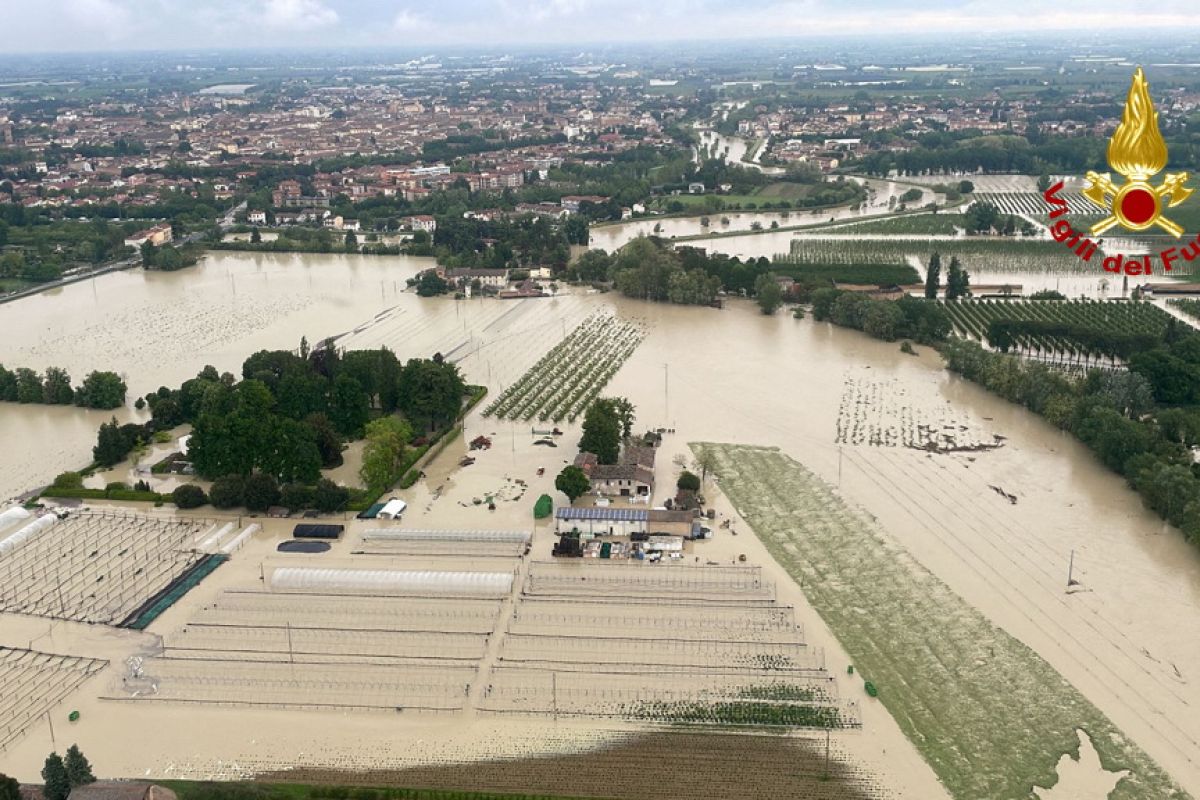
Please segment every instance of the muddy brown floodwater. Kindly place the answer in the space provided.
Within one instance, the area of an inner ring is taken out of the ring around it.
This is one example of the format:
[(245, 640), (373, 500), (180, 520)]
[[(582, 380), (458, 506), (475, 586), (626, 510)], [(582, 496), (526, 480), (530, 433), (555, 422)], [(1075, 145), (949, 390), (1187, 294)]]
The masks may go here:
[[(0, 363), (67, 367), (77, 379), (89, 368), (114, 369), (126, 375), (133, 398), (162, 384), (176, 385), (207, 363), (234, 372), (248, 353), (342, 333), (346, 348), (389, 345), (403, 358), (445, 352), (474, 381), (499, 393), (587, 315), (602, 307), (645, 328), (647, 336), (605, 391), (632, 399), (640, 427), (672, 427), (658, 456), (658, 501), (674, 483), (673, 456), (690, 457), (689, 440), (778, 446), (875, 517), (886, 532), (985, 616), (1039, 653), (1194, 796), (1200, 787), (1200, 556), (1081, 446), (1035, 416), (945, 372), (937, 354), (921, 347), (915, 357), (855, 332), (782, 314), (765, 318), (748, 302), (732, 301), (725, 310), (673, 307), (586, 292), (526, 301), (422, 299), (401, 290), (421, 260), (332, 256), (221, 256), (175, 274), (121, 273), (0, 307)], [(115, 668), (71, 699), (85, 714), (71, 732), (103, 774), (229, 776), (302, 765), (337, 769), (344, 751), (379, 745), (377, 766), (487, 759), (520, 731), (544, 737), (537, 754), (617, 741), (606, 734), (579, 738), (580, 723), (559, 725), (438, 718), (430, 724), (371, 715), (134, 705), (97, 700), (120, 674)], [(579, 427), (569, 424), (557, 450), (532, 446), (531, 423), (482, 418), (480, 406), (467, 420), (464, 436), (426, 469), (427, 479), (399, 494), (412, 504), (405, 522), (423, 527), (529, 528), (529, 508), (539, 492), (553, 493), (553, 474), (573, 455)], [(175, 630), (220, 589), (253, 584), (283, 528), (269, 529), (143, 634), (102, 637), (76, 626), (0, 617), (0, 645), (25, 647), (38, 636), (43, 650), (120, 660), (120, 656)], [(85, 462), (101, 413), (0, 405), (0, 496), (8, 496)], [(880, 705), (863, 702), (863, 731), (837, 735), (840, 748), (899, 797), (941, 797), (936, 779)], [(716, 504), (740, 532), (695, 545), (697, 557), (729, 562), (741, 555), (771, 571), (780, 601), (794, 605), (809, 638), (824, 648), (831, 673), (845, 672), (845, 655), (796, 587), (718, 494)], [(0, 758), (0, 770), (33, 778), (50, 741), (44, 723)], [(902, 445), (949, 428), (1002, 447), (935, 454)], [(471, 500), (510, 487), (513, 477), (529, 482), (521, 501), (503, 502), (490, 515)], [(456, 468), (466, 442), (483, 433), (495, 442), (472, 467)], [(880, 421), (860, 400), (885, 390), (899, 422)], [(140, 751), (120, 745), (149, 727), (167, 732)], [(543, 525), (534, 532), (534, 558), (547, 558), (551, 535)], [(1067, 565), (1073, 551), (1082, 591), (1065, 594)], [(861, 684), (841, 676), (841, 695), (861, 699)], [(837, 443), (838, 429), (866, 431)]]

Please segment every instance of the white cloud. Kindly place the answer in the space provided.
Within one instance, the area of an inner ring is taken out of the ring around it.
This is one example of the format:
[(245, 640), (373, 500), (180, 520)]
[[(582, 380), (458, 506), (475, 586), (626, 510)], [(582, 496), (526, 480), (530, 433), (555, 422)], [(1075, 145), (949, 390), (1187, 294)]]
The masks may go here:
[(426, 30), (432, 27), (431, 21), (426, 15), (417, 13), (409, 9), (403, 9), (397, 13), (393, 19), (392, 28), (395, 32), (404, 33), (410, 33), (418, 31)]
[(114, 40), (128, 33), (131, 21), (131, 17), (128, 8), (115, 0), (68, 0), (65, 11), (67, 15), (79, 28), (99, 35), (110, 40)]
[(339, 14), (320, 0), (266, 0), (263, 12), (263, 21), (270, 27), (288, 30), (309, 30), (336, 25), (339, 21)]

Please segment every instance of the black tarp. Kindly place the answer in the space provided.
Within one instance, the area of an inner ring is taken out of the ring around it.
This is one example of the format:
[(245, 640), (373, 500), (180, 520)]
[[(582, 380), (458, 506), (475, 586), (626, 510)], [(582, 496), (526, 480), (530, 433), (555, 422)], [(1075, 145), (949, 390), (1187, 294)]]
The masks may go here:
[(293, 538), (328, 539), (338, 539), (344, 530), (344, 525), (316, 524), (299, 524), (294, 527)]

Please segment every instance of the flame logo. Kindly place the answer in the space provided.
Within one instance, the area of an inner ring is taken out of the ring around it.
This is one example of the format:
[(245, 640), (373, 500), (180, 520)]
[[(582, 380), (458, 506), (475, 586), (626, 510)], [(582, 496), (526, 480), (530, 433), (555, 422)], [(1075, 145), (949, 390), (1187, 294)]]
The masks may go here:
[(1143, 181), (1161, 171), (1167, 164), (1168, 154), (1166, 144), (1159, 129), (1157, 112), (1154, 108), (1143, 70), (1139, 67), (1134, 74), (1121, 122), (1110, 140), (1107, 152), (1109, 164), (1117, 172), (1129, 179)]

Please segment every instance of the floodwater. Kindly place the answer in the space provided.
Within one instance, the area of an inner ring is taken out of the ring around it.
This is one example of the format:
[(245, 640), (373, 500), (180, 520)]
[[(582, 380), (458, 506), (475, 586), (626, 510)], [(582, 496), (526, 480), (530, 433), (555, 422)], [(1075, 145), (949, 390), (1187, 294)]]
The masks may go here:
[[(629, 397), (637, 407), (638, 428), (672, 428), (658, 456), (659, 501), (674, 482), (674, 456), (690, 457), (689, 440), (779, 446), (880, 521), (883, 528), (962, 597), (1041, 655), (1189, 791), (1200, 795), (1200, 673), (1200, 554), (1141, 506), (1140, 499), (1078, 443), (1027, 412), (945, 372), (935, 352), (902, 355), (896, 344), (782, 313), (766, 318), (749, 302), (733, 301), (723, 310), (650, 304), (609, 294), (577, 293), (524, 301), (425, 299), (403, 292), (404, 278), (424, 263), (411, 259), (223, 254), (190, 271), (168, 274), (123, 273), (0, 307), (6, 333), (0, 352), (2, 363), (116, 369), (127, 374), (132, 396), (188, 377), (205, 363), (232, 370), (252, 351), (345, 332), (339, 346), (390, 346), (404, 359), (440, 350), (462, 367), (468, 379), (502, 392), (573, 326), (601, 307), (646, 328), (646, 338), (605, 391)], [(221, 709), (144, 708), (92, 701), (72, 737), (104, 754), (102, 773), (137, 774), (226, 774), (220, 765), (249, 754), (280, 759), (335, 758), (329, 727), (344, 726), (345, 742), (396, 742), (379, 751), (389, 758), (405, 756), (404, 742), (422, 741), (431, 758), (496, 751), (491, 739), (514, 729), (443, 719), (427, 732), (409, 722), (395, 729), (373, 718)], [(399, 494), (412, 504), (407, 522), (421, 527), (528, 528), (531, 500), (553, 489), (553, 476), (573, 455), (579, 426), (567, 424), (558, 450), (532, 446), (531, 423), (484, 419), (478, 409), (468, 418), (464, 435), (426, 469), (427, 479)], [(4, 496), (85, 461), (98, 413), (5, 405), (0, 410), (6, 445), (0, 475)], [(853, 398), (869, 391), (892, 393), (905, 426), (952, 423), (1006, 438), (998, 450), (940, 454), (898, 447), (836, 444), (837, 425), (880, 426)], [(879, 705), (867, 704), (862, 733), (841, 735), (846, 750), (902, 797), (943, 797), (930, 771)], [(772, 570), (782, 600), (795, 604), (811, 640), (821, 643), (832, 666), (846, 659), (799, 591), (740, 521), (736, 538), (721, 530), (710, 546), (714, 559), (741, 555)], [(265, 539), (217, 573), (195, 602), (238, 580), (251, 580), (274, 543)], [(33, 778), (49, 737), (40, 729), (0, 760), (0, 770)], [(115, 746), (149, 723), (177, 731), (144, 751)], [(471, 499), (509, 491), (516, 477), (528, 483), (528, 491), (488, 513)], [(494, 446), (469, 467), (456, 468), (468, 441), (481, 433), (492, 437)], [(150, 633), (167, 633), (187, 620), (194, 607), (190, 599), (155, 623)], [(0, 644), (25, 646), (26, 629), (0, 618)], [(87, 651), (60, 625), (56, 651)], [(1071, 555), (1082, 591), (1065, 594), (1067, 565)], [(547, 557), (550, 531), (537, 528), (534, 558)], [(732, 508), (717, 494), (717, 509), (732, 516)]]
[(0, 437), (5, 455), (0, 461), (0, 498), (8, 498), (45, 484), (59, 472), (87, 465), (98, 425), (115, 415), (121, 421), (142, 419), (131, 408), (135, 399), (165, 384), (174, 388), (208, 364), (240, 375), (240, 365), (247, 356), (260, 349), (296, 349), (303, 335), (312, 343), (324, 337), (347, 333), (365, 320), (407, 298), (417, 315), (427, 308), (404, 292), (407, 278), (434, 262), (425, 258), (288, 255), (212, 252), (195, 267), (172, 273), (125, 271), (41, 293), (0, 306), (0, 362), (11, 368), (25, 366), (42, 371), (51, 365), (66, 368), (76, 383), (93, 369), (118, 371), (128, 384), (127, 408), (108, 412), (0, 402)]
[[(690, 246), (703, 247), (711, 251), (744, 257), (771, 256), (789, 251), (793, 231), (771, 231), (771, 223), (777, 223), (779, 228), (790, 228), (877, 217), (896, 207), (891, 201), (914, 187), (892, 181), (853, 178), (869, 188), (868, 200), (856, 210), (849, 206), (820, 210), (796, 209), (786, 212), (711, 212), (706, 215), (710, 224), (704, 226), (700, 215), (683, 217), (648, 217), (592, 228), (590, 246), (613, 252), (639, 236), (658, 236), (668, 239), (684, 237), (703, 237), (686, 243)], [(934, 200), (935, 193), (925, 188), (922, 198), (911, 205), (918, 208)], [(764, 231), (751, 233), (756, 222)]]

